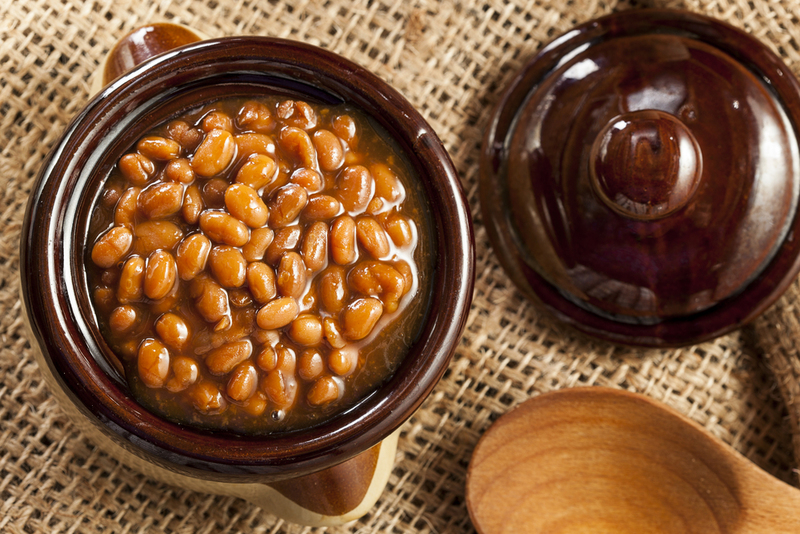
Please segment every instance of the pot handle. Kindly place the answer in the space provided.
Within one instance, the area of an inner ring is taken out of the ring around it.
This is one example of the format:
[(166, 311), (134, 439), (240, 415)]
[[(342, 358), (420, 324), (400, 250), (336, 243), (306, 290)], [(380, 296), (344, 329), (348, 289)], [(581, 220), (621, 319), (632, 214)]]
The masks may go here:
[(342, 525), (360, 518), (373, 508), (386, 487), (394, 465), (399, 434), (398, 430), (373, 447), (338, 465), (308, 475), (266, 484), (214, 484), (205, 490), (242, 498), (285, 520), (302, 525), (317, 527)]
[(92, 95), (97, 94), (104, 87), (114, 80), (148, 59), (178, 47), (202, 40), (207, 37), (197, 31), (185, 26), (171, 23), (155, 23), (136, 28), (120, 39), (109, 52), (100, 68), (96, 71), (92, 84)]

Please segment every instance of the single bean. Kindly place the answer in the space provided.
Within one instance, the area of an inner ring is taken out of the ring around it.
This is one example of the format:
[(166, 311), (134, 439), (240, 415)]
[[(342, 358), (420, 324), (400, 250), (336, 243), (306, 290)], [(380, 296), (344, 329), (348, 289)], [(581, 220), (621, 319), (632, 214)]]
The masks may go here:
[(305, 289), (306, 281), (306, 268), (302, 258), (297, 252), (287, 252), (282, 256), (278, 269), (276, 279), (276, 286), (279, 294), (286, 297), (292, 297), (296, 299), (300, 297)]
[(261, 262), (252, 262), (247, 267), (246, 277), (248, 286), (255, 300), (263, 305), (275, 297), (277, 292), (275, 276), (273, 268)]
[(265, 345), (259, 353), (256, 359), (256, 363), (258, 367), (267, 372), (271, 371), (277, 367), (278, 361), (276, 352), (271, 345)]
[(323, 372), (325, 368), (325, 364), (322, 355), (319, 350), (312, 348), (307, 348), (300, 355), (297, 362), (297, 373), (303, 380), (310, 381), (317, 379)]
[(255, 366), (249, 362), (241, 362), (233, 371), (226, 387), (228, 395), (231, 399), (237, 402), (242, 403), (248, 400), (256, 391), (258, 383), (258, 375)]
[(152, 316), (157, 316), (170, 311), (176, 309), (180, 300), (180, 292), (178, 291), (179, 285), (175, 284), (170, 292), (162, 298), (150, 303), (150, 311)]
[(192, 284), (192, 296), (196, 299), (195, 306), (199, 313), (207, 322), (211, 323), (224, 324), (225, 319), (229, 319), (231, 314), (227, 292), (211, 279), (197, 277)]
[(155, 172), (155, 165), (151, 160), (142, 154), (135, 153), (131, 153), (123, 156), (120, 160), (118, 165), (121, 173), (130, 183), (136, 186), (144, 186), (153, 176)]
[(300, 345), (305, 346), (318, 346), (322, 341), (323, 337), (322, 322), (318, 316), (311, 314), (301, 314), (291, 323), (288, 333), (291, 339)]
[(338, 137), (333, 133), (325, 129), (314, 132), (313, 141), (315, 146), (320, 167), (323, 171), (330, 172), (334, 171), (340, 168), (344, 161), (344, 150)]
[(342, 313), (342, 324), (344, 337), (349, 340), (354, 341), (362, 339), (368, 336), (377, 322), (383, 314), (383, 303), (377, 298), (368, 297), (357, 299), (346, 306)]
[(253, 229), (250, 234), (250, 239), (242, 248), (243, 255), (248, 262), (254, 262), (262, 260), (267, 249), (272, 242), (274, 237), (274, 233), (272, 229), (265, 227)]
[(239, 247), (245, 245), (249, 239), (249, 232), (247, 226), (243, 223), (229, 214), (224, 212), (207, 210), (199, 216), (199, 225), (202, 231), (213, 241), (233, 246)]
[(332, 259), (339, 265), (346, 265), (356, 261), (356, 224), (353, 218), (348, 215), (341, 215), (334, 220), (330, 228), (329, 238), (331, 254)]
[(322, 272), (318, 277), (318, 292), (323, 308), (330, 313), (335, 314), (339, 313), (344, 307), (349, 297), (349, 290), (346, 279), (346, 274), (344, 269), (337, 265), (331, 265)]
[(219, 209), (225, 207), (225, 192), (229, 185), (228, 181), (222, 178), (217, 177), (209, 180), (205, 183), (202, 189), (202, 196), (205, 207), (213, 209)]
[(177, 266), (174, 258), (169, 252), (162, 250), (157, 250), (148, 258), (145, 272), (144, 283), (144, 295), (150, 299), (155, 300), (163, 298), (172, 290), (176, 282), (177, 276)]
[(269, 223), (271, 228), (281, 228), (287, 226), (295, 220), (306, 205), (308, 201), (308, 195), (306, 191), (303, 187), (296, 184), (287, 184), (277, 190), (269, 203)]
[(237, 341), (230, 342), (210, 351), (205, 358), (205, 362), (211, 374), (218, 376), (228, 374), (238, 365), (246, 360), (251, 356), (253, 348), (252, 343), (249, 339), (245, 339)]
[(290, 181), (292, 183), (301, 186), (309, 193), (315, 193), (321, 190), (324, 184), (323, 178), (320, 173), (315, 170), (303, 167), (298, 169), (291, 174)]
[(232, 132), (233, 130), (233, 122), (230, 116), (223, 112), (215, 110), (207, 114), (202, 120), (201, 127), (204, 132), (208, 133), (214, 130), (222, 130)]
[(280, 145), (288, 156), (302, 167), (304, 167), (316, 170), (319, 169), (316, 150), (309, 134), (305, 131), (301, 129), (293, 127), (286, 127), (281, 130), (278, 140)]
[(183, 196), (184, 190), (183, 185), (176, 183), (156, 183), (142, 190), (138, 197), (138, 209), (143, 216), (149, 219), (160, 219), (168, 217), (181, 210), (183, 202)]
[(270, 133), (275, 127), (275, 121), (270, 111), (269, 107), (262, 103), (254, 101), (248, 101), (243, 104), (236, 117), (236, 122), (240, 129), (249, 130), (260, 133)]
[(195, 233), (185, 238), (178, 247), (176, 257), (178, 272), (181, 279), (188, 281), (194, 279), (201, 272), (205, 269), (209, 254), (212, 248), (211, 242), (206, 236), (201, 233)]
[(345, 154), (344, 166), (349, 166), (362, 165), (365, 158), (361, 152), (347, 151)]
[(336, 374), (340, 376), (348, 376), (354, 372), (358, 365), (358, 350), (354, 347), (346, 347), (341, 349), (333, 349), (328, 356), (328, 367)]
[(403, 295), (409, 292), (413, 286), (415, 277), (414, 272), (415, 272), (409, 264), (405, 260), (401, 260), (395, 263), (395, 267), (398, 271), (403, 277), (404, 281)]
[(405, 196), (405, 191), (398, 177), (390, 167), (384, 163), (376, 163), (370, 166), (370, 171), (373, 177), (375, 184), (375, 196), (380, 197), (391, 203), (396, 203), (401, 202)]
[(100, 204), (103, 208), (108, 209), (115, 207), (122, 195), (123, 191), (123, 185), (117, 182), (112, 183), (108, 182), (104, 188), (100, 200)]
[(333, 348), (340, 349), (344, 348), (347, 344), (338, 322), (332, 317), (325, 317), (323, 320), (323, 332), (326, 340)]
[(228, 246), (215, 246), (211, 251), (209, 257), (209, 265), (212, 273), (222, 287), (231, 288), (241, 287), (245, 281), (247, 263), (239, 249)]
[(332, 122), (332, 127), (335, 134), (349, 145), (352, 150), (357, 144), (357, 140), (358, 130), (355, 121), (348, 115), (339, 115)]
[(400, 298), (405, 294), (405, 279), (401, 273), (391, 265), (371, 261), (361, 263), (352, 269), (348, 276), (349, 285), (355, 290), (365, 295), (379, 296), (384, 304), (386, 312), (393, 313), (398, 307)]
[(400, 248), (407, 247), (413, 244), (415, 240), (414, 233), (410, 222), (404, 217), (398, 214), (395, 214), (388, 217), (384, 223), (385, 230), (395, 245)]
[(274, 159), (268, 155), (258, 153), (254, 153), (249, 156), (237, 173), (235, 181), (257, 190), (269, 184), (276, 179), (276, 174), (277, 166)]
[(137, 149), (140, 154), (152, 160), (157, 160), (166, 161), (174, 159), (180, 156), (181, 150), (181, 146), (174, 140), (158, 136), (149, 136), (141, 139), (137, 144)]
[(225, 192), (225, 204), (228, 212), (251, 228), (256, 228), (264, 226), (268, 219), (269, 214), (268, 209), (259, 196), (256, 190), (244, 184), (235, 183), (229, 186)]
[(280, 340), (281, 335), (278, 331), (274, 330), (266, 330), (256, 327), (254, 331), (251, 334), (252, 338), (256, 340), (260, 344), (264, 346), (275, 346)]
[(135, 339), (129, 339), (114, 347), (115, 354), (116, 354), (127, 360), (132, 360), (138, 357), (139, 340)]
[(248, 262), (253, 262), (260, 261), (264, 258), (264, 254), (269, 246), (272, 242), (274, 234), (271, 228), (255, 228), (250, 233), (250, 239), (242, 248), (242, 254)]
[(124, 305), (116, 308), (112, 311), (109, 317), (109, 327), (111, 331), (118, 335), (124, 334), (131, 330), (138, 322), (139, 318), (139, 315), (135, 307), (128, 305)]
[(364, 261), (355, 266), (347, 275), (347, 283), (350, 288), (364, 295), (371, 295), (376, 296), (380, 294), (382, 290), (381, 284), (375, 276), (372, 269), (377, 266), (379, 262), (371, 261)]
[(366, 167), (359, 165), (344, 167), (337, 179), (337, 188), (335, 194), (347, 211), (353, 214), (360, 213), (364, 211), (373, 195), (374, 189), (374, 181), (370, 172)]
[(136, 219), (136, 213), (139, 195), (141, 190), (137, 187), (130, 187), (122, 194), (116, 206), (114, 216), (114, 222), (115, 226), (124, 226), (133, 229)]
[(100, 278), (101, 283), (107, 286), (111, 286), (117, 283), (119, 279), (121, 273), (115, 268), (110, 268), (102, 271)]
[(247, 288), (243, 287), (238, 287), (240, 288), (235, 288), (228, 291), (229, 299), (231, 305), (237, 308), (243, 308), (249, 306), (253, 303), (253, 299), (251, 293)]
[(323, 194), (316, 194), (309, 197), (308, 202), (303, 211), (303, 216), (309, 219), (316, 220), (328, 220), (338, 215), (341, 210), (341, 204), (337, 199), (329, 195)]
[(290, 297), (283, 297), (271, 301), (266, 304), (258, 311), (257, 318), (257, 323), (260, 328), (267, 330), (272, 330), (284, 327), (293, 321), (297, 316), (299, 312), (299, 307), (296, 301)]
[(184, 319), (174, 313), (165, 313), (155, 322), (155, 329), (158, 335), (167, 346), (177, 350), (181, 350), (189, 339), (189, 329)]
[(97, 287), (93, 293), (93, 299), (95, 304), (100, 311), (104, 313), (110, 312), (116, 305), (117, 301), (114, 290), (108, 287)]
[(92, 260), (98, 266), (104, 268), (109, 268), (117, 264), (130, 251), (133, 241), (133, 234), (129, 228), (125, 227), (113, 227), (99, 238), (95, 243), (92, 250)]
[(194, 181), (196, 177), (189, 160), (185, 158), (179, 158), (169, 162), (165, 167), (164, 172), (165, 179), (177, 183), (190, 184)]
[(276, 356), (277, 360), (276, 369), (281, 371), (290, 376), (294, 376), (296, 369), (296, 363), (297, 359), (295, 351), (290, 347), (283, 343), (278, 343), (275, 348)]
[(321, 378), (315, 382), (309, 390), (307, 396), (308, 403), (314, 406), (320, 406), (329, 403), (338, 399), (340, 394), (338, 385), (334, 379), (326, 376)]
[(314, 272), (318, 271), (325, 267), (328, 254), (328, 227), (326, 223), (318, 221), (309, 226), (303, 239), (301, 250), (304, 262), (308, 269)]
[(193, 225), (197, 224), (200, 215), (204, 208), (202, 193), (197, 185), (190, 185), (186, 190), (184, 197), (184, 202), (182, 208), (182, 214), (185, 221), (189, 224)]
[(134, 231), (136, 236), (136, 240), (134, 246), (134, 252), (143, 256), (147, 256), (158, 249), (171, 250), (179, 244), (183, 237), (183, 233), (179, 227), (170, 221), (146, 221), (136, 225)]
[(364, 250), (370, 254), (374, 259), (380, 259), (388, 255), (390, 251), (389, 241), (383, 228), (373, 217), (366, 216), (364, 217), (359, 217), (356, 223), (356, 233), (358, 242)]
[(264, 392), (272, 403), (279, 407), (284, 408), (291, 406), (294, 402), (297, 390), (297, 383), (294, 377), (276, 369), (267, 374), (261, 385)]
[(370, 201), (365, 211), (365, 213), (372, 215), (378, 215), (385, 211), (385, 208), (388, 208), (388, 204), (385, 203), (384, 200), (378, 197), (373, 197)]
[(199, 376), (199, 367), (196, 361), (189, 357), (180, 355), (171, 359), (171, 366), (173, 375), (167, 382), (165, 387), (171, 392), (176, 393), (184, 390), (195, 383)]
[(192, 166), (194, 171), (199, 175), (205, 177), (210, 177), (220, 173), (229, 165), (236, 151), (236, 143), (231, 133), (224, 130), (213, 130), (207, 133), (205, 137), (196, 150), (192, 159)]
[(169, 123), (166, 128), (169, 137), (179, 143), (183, 149), (189, 152), (193, 151), (199, 144), (203, 137), (203, 133), (201, 130), (192, 127), (184, 121), (177, 120)]
[(313, 129), (317, 123), (317, 118), (316, 113), (310, 105), (301, 101), (296, 101), (289, 100), (279, 103), (277, 110), (277, 116), (290, 126), (307, 130)]
[(144, 258), (137, 256), (132, 256), (124, 263), (121, 273), (117, 293), (117, 299), (122, 303), (141, 301), (144, 293), (144, 280), (146, 263)]
[(270, 182), (261, 189), (260, 193), (265, 202), (269, 200), (274, 192), (278, 189), (290, 183), (291, 173), (292, 175), (292, 169), (285, 160), (279, 160), (274, 180)]
[(246, 412), (252, 416), (257, 417), (263, 414), (266, 409), (268, 402), (266, 395), (260, 391), (256, 391), (248, 400), (241, 404), (242, 407)]
[(217, 385), (210, 381), (202, 380), (193, 387), (190, 391), (190, 397), (196, 410), (203, 414), (214, 415), (219, 414), (225, 411), (228, 404)]
[(139, 347), (138, 354), (137, 364), (139, 375), (142, 381), (147, 387), (154, 388), (161, 388), (164, 384), (167, 378), (169, 372), (170, 356), (168, 349), (156, 339), (148, 338), (143, 341)]
[(280, 229), (277, 231), (271, 244), (267, 247), (264, 259), (271, 265), (276, 266), (284, 254), (288, 251), (296, 250), (300, 242), (302, 235), (302, 229), (296, 225)]

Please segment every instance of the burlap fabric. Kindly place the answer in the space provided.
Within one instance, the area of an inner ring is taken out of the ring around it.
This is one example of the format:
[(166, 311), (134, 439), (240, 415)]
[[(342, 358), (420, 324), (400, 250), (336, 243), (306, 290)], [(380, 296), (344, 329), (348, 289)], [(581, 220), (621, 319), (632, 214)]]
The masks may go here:
[[(1, 0), (0, 5), (0, 421), (0, 532), (113, 532), (316, 532), (284, 523), (244, 501), (191, 492), (155, 483), (96, 450), (61, 412), (42, 382), (20, 314), (18, 241), (24, 208), (37, 168), (65, 125), (87, 99), (90, 75), (117, 38), (136, 25), (166, 19), (188, 24), (211, 36), (257, 34), (303, 40), (333, 50), (374, 71), (404, 94), (427, 118), (446, 145), (462, 177), (476, 225), (477, 279), (473, 305), (466, 331), (448, 373), (418, 413), (404, 426), (392, 479), (375, 509), (358, 523), (327, 532), (472, 532), (464, 501), (465, 473), (473, 446), (494, 419), (528, 397), (554, 389), (586, 385), (604, 385), (642, 392), (679, 409), (779, 479), (794, 482), (790, 423), (777, 385), (793, 401), (792, 411), (800, 413), (800, 365), (795, 340), (800, 334), (800, 288), (796, 287), (754, 326), (702, 345), (665, 351), (625, 349), (585, 339), (544, 317), (519, 296), (497, 264), (481, 222), (476, 188), (480, 139), (499, 91), (528, 57), (545, 42), (579, 23), (615, 10), (649, 6), (686, 8), (718, 17), (752, 33), (782, 55), (795, 72), (800, 74), (800, 3), (751, 0), (621, 3), (592, 0), (465, 1), (389, 0), (284, 3), (279, 0)], [(767, 360), (778, 370), (778, 380), (769, 370)]]

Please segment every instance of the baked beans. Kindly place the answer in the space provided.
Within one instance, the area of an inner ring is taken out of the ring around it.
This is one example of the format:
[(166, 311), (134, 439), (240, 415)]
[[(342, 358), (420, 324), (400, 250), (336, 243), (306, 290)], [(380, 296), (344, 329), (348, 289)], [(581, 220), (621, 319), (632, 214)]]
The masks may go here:
[(262, 433), (311, 426), (353, 404), (389, 377), (415, 338), (425, 318), (431, 266), (428, 216), (420, 187), (409, 175), (409, 166), (367, 119), (351, 108), (319, 106), (300, 101), (267, 97), (219, 101), (153, 128), (118, 160), (95, 210), (105, 229), (94, 232), (87, 258), (87, 277), (107, 343), (123, 359), (130, 387), (145, 406), (179, 422), (243, 432)]

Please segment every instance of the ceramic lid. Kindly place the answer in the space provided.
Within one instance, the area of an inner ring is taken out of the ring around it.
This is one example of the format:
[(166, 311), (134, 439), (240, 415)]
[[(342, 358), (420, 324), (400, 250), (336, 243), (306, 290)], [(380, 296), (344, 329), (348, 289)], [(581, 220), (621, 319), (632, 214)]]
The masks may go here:
[(748, 321), (778, 297), (798, 272), (797, 201), (800, 179), (797, 131), (800, 120), (799, 84), (782, 61), (754, 38), (721, 22), (684, 11), (638, 10), (619, 13), (582, 25), (547, 45), (522, 69), (500, 101), (484, 141), (481, 165), (481, 203), (494, 249), (512, 278), (526, 293), (581, 330), (613, 341), (648, 346), (683, 345), (714, 337)]

